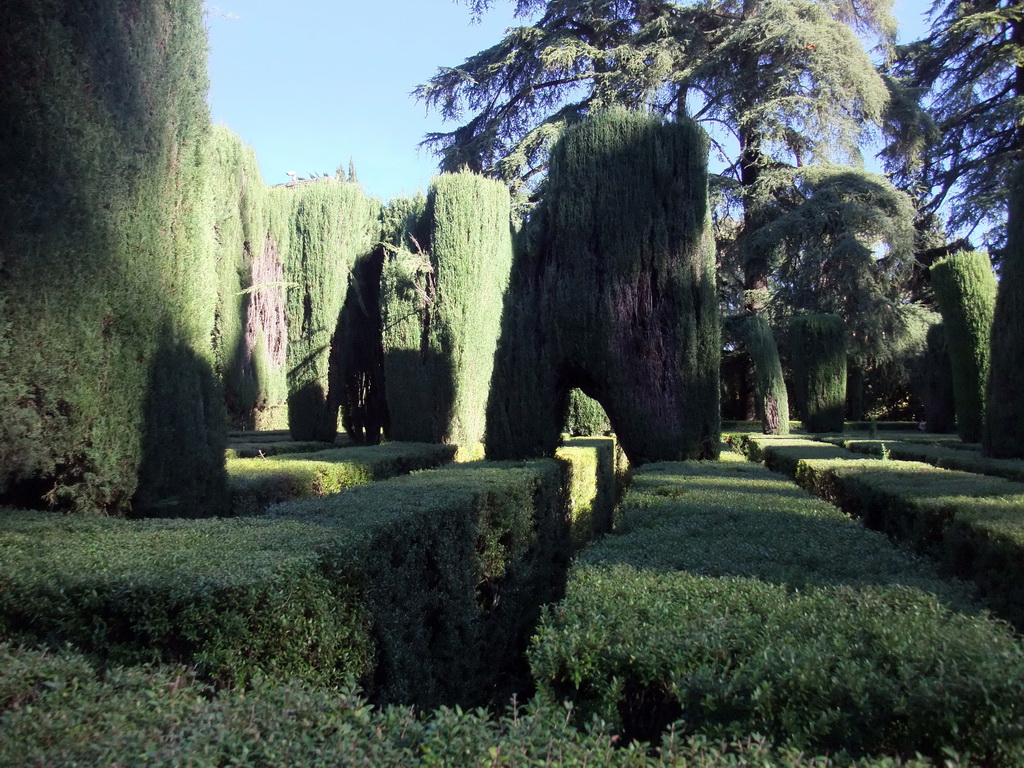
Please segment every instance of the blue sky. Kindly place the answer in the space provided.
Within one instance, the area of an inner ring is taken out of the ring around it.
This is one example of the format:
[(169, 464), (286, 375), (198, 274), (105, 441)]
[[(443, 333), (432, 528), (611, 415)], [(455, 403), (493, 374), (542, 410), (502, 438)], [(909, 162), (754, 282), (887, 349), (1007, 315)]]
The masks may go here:
[[(359, 180), (370, 193), (384, 199), (425, 189), (436, 169), (436, 158), (416, 146), (427, 132), (446, 128), (437, 114), (429, 113), (409, 95), (415, 86), (428, 80), (439, 66), (452, 66), (498, 41), (504, 29), (514, 23), (511, 2), (500, 2), (475, 25), (466, 6), (446, 0), (206, 0), (210, 42), (210, 104), (213, 121), (226, 125), (256, 149), (265, 181), (272, 184), (287, 181), (286, 171), (295, 171), (301, 176), (328, 173), (354, 159)], [(919, 38), (929, 0), (896, 0), (896, 12), (901, 24), (901, 41)]]

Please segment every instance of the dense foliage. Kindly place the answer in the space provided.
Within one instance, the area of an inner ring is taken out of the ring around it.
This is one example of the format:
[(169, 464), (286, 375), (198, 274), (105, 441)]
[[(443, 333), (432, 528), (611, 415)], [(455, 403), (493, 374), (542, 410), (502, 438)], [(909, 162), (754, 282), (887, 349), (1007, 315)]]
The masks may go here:
[(357, 260), (371, 252), (380, 235), (379, 203), (365, 195), (357, 185), (337, 182), (328, 178), (303, 185), (294, 190), (293, 233), (285, 264), (285, 278), (288, 282), (286, 313), (289, 321), (288, 367), (288, 424), (294, 439), (333, 441), (338, 427), (338, 403), (330, 398), (330, 350), (349, 285), (350, 274)]
[(979, 442), (982, 436), (985, 410), (985, 393), (989, 372), (990, 344), (996, 292), (996, 279), (987, 253), (979, 251), (956, 253), (935, 263), (931, 269), (932, 280), (943, 317), (953, 374), (953, 385), (958, 433), (965, 442)]
[(1007, 243), (1002, 262), (1002, 278), (999, 285), (993, 319), (989, 376), (987, 387), (985, 426), (982, 442), (988, 456), (1024, 458), (1024, 326), (1024, 164), (1019, 164), (1015, 171), (1011, 192)]
[(837, 315), (797, 315), (790, 322), (790, 350), (796, 400), (804, 427), (811, 432), (842, 431), (844, 424), (847, 372), (846, 327)]
[(608, 110), (569, 129), (553, 150), (546, 197), (531, 219), (527, 242), (519, 254), (508, 296), (488, 411), (487, 450), (490, 457), (517, 458), (550, 453), (558, 441), (570, 390), (575, 386), (602, 404), (630, 462), (717, 455), (719, 426), (718, 383), (720, 324), (716, 303), (714, 258), (706, 196), (705, 141), (699, 129), (690, 122), (665, 123), (622, 110)]
[(208, 136), (206, 41), (199, 0), (174, 0), (160, 4), (102, 1), (85, 6), (61, 0), (13, 1), (0, 9), (0, 46), (5, 64), (0, 100), (0, 306), (2, 310), (0, 373), (0, 492), (31, 505), (51, 504), (75, 511), (149, 514), (188, 509), (201, 499), (212, 513), (224, 504), (222, 393), (214, 376), (211, 338), (217, 305), (214, 254), (208, 245), (202, 160)]
[(767, 434), (789, 434), (789, 401), (778, 351), (771, 329), (763, 318), (755, 315), (744, 321), (741, 331), (745, 348), (754, 366), (756, 390), (763, 431)]
[(501, 321), (501, 308), (512, 260), (512, 239), (508, 191), (503, 185), (471, 173), (444, 174), (434, 179), (420, 220), (398, 221), (399, 244), (385, 258), (381, 286), (381, 311), (384, 340), (384, 375), (390, 422), (390, 434), (393, 439), (451, 443), (470, 448), (482, 440), (488, 388)]

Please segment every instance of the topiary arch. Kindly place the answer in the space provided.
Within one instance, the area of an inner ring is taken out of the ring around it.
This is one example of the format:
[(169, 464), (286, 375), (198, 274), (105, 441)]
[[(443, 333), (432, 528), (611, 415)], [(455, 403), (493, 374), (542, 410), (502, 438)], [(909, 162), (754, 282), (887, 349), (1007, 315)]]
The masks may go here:
[(608, 110), (571, 127), (553, 149), (544, 197), (522, 238), (506, 302), (489, 403), (486, 442), (488, 458), (521, 458), (550, 454), (558, 442), (571, 389), (578, 388), (603, 406), (630, 462), (717, 457), (720, 431), (719, 400), (720, 320), (716, 297), (714, 247), (709, 225), (706, 172), (706, 141), (699, 128), (688, 122), (667, 123), (623, 110)]

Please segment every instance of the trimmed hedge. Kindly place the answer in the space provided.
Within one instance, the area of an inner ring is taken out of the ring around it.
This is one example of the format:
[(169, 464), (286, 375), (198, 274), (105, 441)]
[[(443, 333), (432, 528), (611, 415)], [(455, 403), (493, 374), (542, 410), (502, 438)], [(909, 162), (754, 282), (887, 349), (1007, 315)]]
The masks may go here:
[(1020, 630), (1024, 627), (1024, 503), (1024, 485), (1006, 479), (944, 469), (917, 462), (854, 458), (850, 451), (809, 440), (793, 440), (781, 447), (752, 435), (745, 440), (746, 455), (792, 474), (801, 485), (863, 520), (865, 524), (910, 544), (913, 548), (938, 560), (944, 572), (974, 582), (987, 605)]
[(275, 458), (251, 458), (229, 459), (227, 465), (232, 503), (232, 513), (236, 515), (250, 515), (262, 512), (271, 505), (304, 496), (323, 496), (365, 483), (389, 478), (414, 471), (434, 468), (455, 459), (455, 446), (409, 443), (390, 443), (385, 445), (342, 448), (279, 455)]
[(997, 287), (997, 283), (988, 254), (980, 250), (953, 254), (935, 262), (930, 269), (931, 279), (943, 318), (952, 370), (957, 432), (965, 442), (981, 441), (984, 425), (986, 389), (989, 373), (990, 343)]
[(790, 429), (789, 414), (789, 401), (776, 342), (771, 328), (763, 317), (754, 315), (743, 321), (740, 332), (744, 346), (753, 364), (755, 372), (755, 385), (758, 402), (758, 411), (761, 416), (762, 431), (767, 434), (788, 434)]
[(842, 431), (844, 425), (847, 367), (846, 340), (847, 330), (840, 316), (829, 314), (795, 315), (790, 322), (790, 351), (793, 370), (795, 397), (804, 428), (811, 432)]
[(570, 697), (584, 718), (596, 712), (629, 735), (649, 739), (675, 720), (679, 734), (731, 739), (756, 731), (788, 747), (843, 756), (925, 755), (940, 761), (949, 747), (991, 765), (1014, 765), (1024, 745), (1024, 652), (1006, 627), (975, 614), (960, 587), (940, 580), (926, 562), (909, 556), (832, 508), (754, 464), (722, 462), (647, 465), (637, 472), (622, 507), (619, 531), (586, 551), (571, 572), (566, 598), (546, 613), (529, 657), (541, 691), (550, 701)]
[(431, 705), (444, 701), (476, 702), (503, 695), (525, 670), (515, 666), (543, 603), (560, 595), (570, 554), (571, 513), (566, 495), (568, 467), (577, 461), (571, 453), (564, 459), (513, 465), (480, 463), (430, 471), (354, 488), (343, 494), (294, 501), (271, 508), (269, 516), (199, 521), (80, 519), (11, 510), (0, 513), (0, 637), (17, 637), (58, 647), (67, 642), (110, 665), (156, 662), (188, 663), (219, 683), (244, 682), (263, 675), (278, 683), (291, 679), (330, 685), (351, 676), (364, 684), (376, 699)]
[(1006, 478), (1018, 482), (1024, 482), (1024, 460), (1016, 459), (1000, 459), (983, 456), (979, 450), (961, 445), (938, 445), (919, 442), (905, 442), (901, 440), (851, 439), (822, 438), (824, 441), (839, 445), (849, 450), (874, 456), (888, 455), (892, 459), (923, 462), (941, 468)]
[[(456, 444), (467, 450), (483, 439), (488, 392), (501, 323), (502, 305), (512, 263), (513, 249), (508, 190), (502, 183), (468, 172), (440, 175), (433, 180), (422, 216), (416, 217), (416, 201), (401, 203), (389, 210), (390, 225), (399, 242), (385, 257), (381, 277), (381, 324), (383, 332), (384, 384), (392, 439)], [(420, 239), (425, 231), (430, 240)]]
[(667, 122), (619, 108), (598, 111), (566, 130), (552, 148), (544, 196), (521, 236), (506, 300), (487, 411), (487, 456), (499, 459), (552, 455), (564, 425), (570, 391), (577, 387), (602, 405), (630, 462), (714, 457), (719, 445), (719, 400), (720, 314), (716, 296), (714, 247), (707, 197), (707, 140), (697, 125), (687, 121)]
[[(666, 737), (658, 754), (649, 754), (640, 745), (625, 746), (600, 721), (580, 730), (570, 724), (572, 710), (534, 700), (522, 709), (509, 709), (495, 715), (483, 710), (439, 709), (425, 716), (404, 707), (374, 708), (352, 687), (330, 690), (257, 681), (249, 689), (209, 690), (185, 670), (168, 667), (102, 671), (75, 654), (21, 650), (0, 643), (0, 763), (36, 768), (61, 766), (146, 764), (155, 768), (208, 765), (265, 768), (284, 766), (332, 767), (373, 765), (383, 768), (414, 766), (487, 766), (499, 768), (526, 766), (653, 768), (657, 766), (720, 768), (757, 765), (763, 768), (827, 768), (833, 763), (789, 750), (776, 750), (757, 736), (720, 744), (701, 738)], [(895, 768), (891, 761), (857, 761), (858, 768)], [(916, 760), (906, 763), (907, 768), (924, 768), (932, 763)]]
[(206, 38), (200, 0), (126, 4), (117, 0), (7, 0), (0, 7), (0, 42), (4, 71), (0, 97), (0, 383), (0, 492), (7, 501), (93, 514), (172, 513), (205, 498), (211, 511), (226, 503), (222, 394), (211, 367), (216, 295), (214, 254), (205, 238), (203, 154), (208, 137)]
[(1024, 368), (1024, 166), (1018, 161), (1011, 178), (1006, 248), (1003, 253), (1001, 273), (994, 312), (991, 339), (991, 361), (986, 391), (986, 405), (985, 425), (982, 437), (985, 454), (991, 457), (1024, 459), (1024, 377), (1020, 376)]

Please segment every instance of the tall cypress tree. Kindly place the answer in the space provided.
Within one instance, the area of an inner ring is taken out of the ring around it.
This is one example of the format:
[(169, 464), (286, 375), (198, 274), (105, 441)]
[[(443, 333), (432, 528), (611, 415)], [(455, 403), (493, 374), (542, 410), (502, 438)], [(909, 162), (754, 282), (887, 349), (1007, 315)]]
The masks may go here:
[(200, 0), (126, 4), (112, 0), (83, 4), (64, 0), (11, 0), (0, 5), (0, 40), (5, 72), (0, 89), (0, 301), (4, 314), (0, 344), (0, 491), (17, 503), (49, 504), (76, 512), (198, 514), (219, 512), (225, 500), (222, 397), (213, 374), (211, 337), (216, 308), (213, 254), (206, 238), (210, 214), (204, 207), (203, 150), (209, 131), (206, 86), (206, 40)]
[(337, 403), (329, 397), (330, 348), (347, 291), (350, 273), (357, 259), (371, 252), (379, 236), (379, 205), (356, 186), (326, 179), (296, 187), (293, 232), (286, 262), (287, 310), (289, 325), (288, 362), (288, 422), (292, 437), (297, 440), (334, 441), (338, 424)]
[(744, 345), (753, 363), (755, 371), (755, 386), (764, 434), (789, 434), (789, 402), (776, 342), (771, 330), (764, 318), (759, 316), (753, 316), (744, 321), (741, 331)]
[(930, 272), (945, 327), (953, 373), (954, 396), (956, 405), (957, 432), (965, 442), (979, 442), (982, 438), (985, 408), (985, 391), (988, 377), (990, 346), (996, 291), (996, 281), (987, 252), (972, 251), (954, 254), (935, 263)]
[(790, 345), (795, 393), (804, 428), (811, 432), (842, 432), (844, 425), (847, 365), (846, 348), (846, 327), (840, 317), (829, 314), (795, 316), (790, 322)]
[(988, 383), (985, 428), (982, 442), (986, 456), (1024, 458), (1024, 355), (1024, 166), (1018, 164), (1012, 177), (1007, 242), (1002, 264), (1002, 274), (995, 308), (991, 342), (991, 365)]
[(521, 457), (551, 452), (557, 443), (570, 390), (575, 386), (601, 403), (631, 462), (716, 456), (718, 451), (720, 326), (707, 198), (706, 139), (692, 122), (666, 123), (622, 110), (607, 110), (571, 128), (553, 148), (544, 199), (534, 217), (506, 305), (506, 318), (489, 408), (487, 450), (492, 458)]
[(443, 174), (433, 180), (421, 217), (412, 210), (403, 225), (402, 247), (390, 253), (383, 267), (381, 312), (384, 332), (385, 384), (390, 422), (392, 439), (450, 443), (470, 449), (483, 438), (487, 393), (501, 321), (501, 306), (512, 262), (512, 240), (508, 190), (501, 184), (471, 173)]

